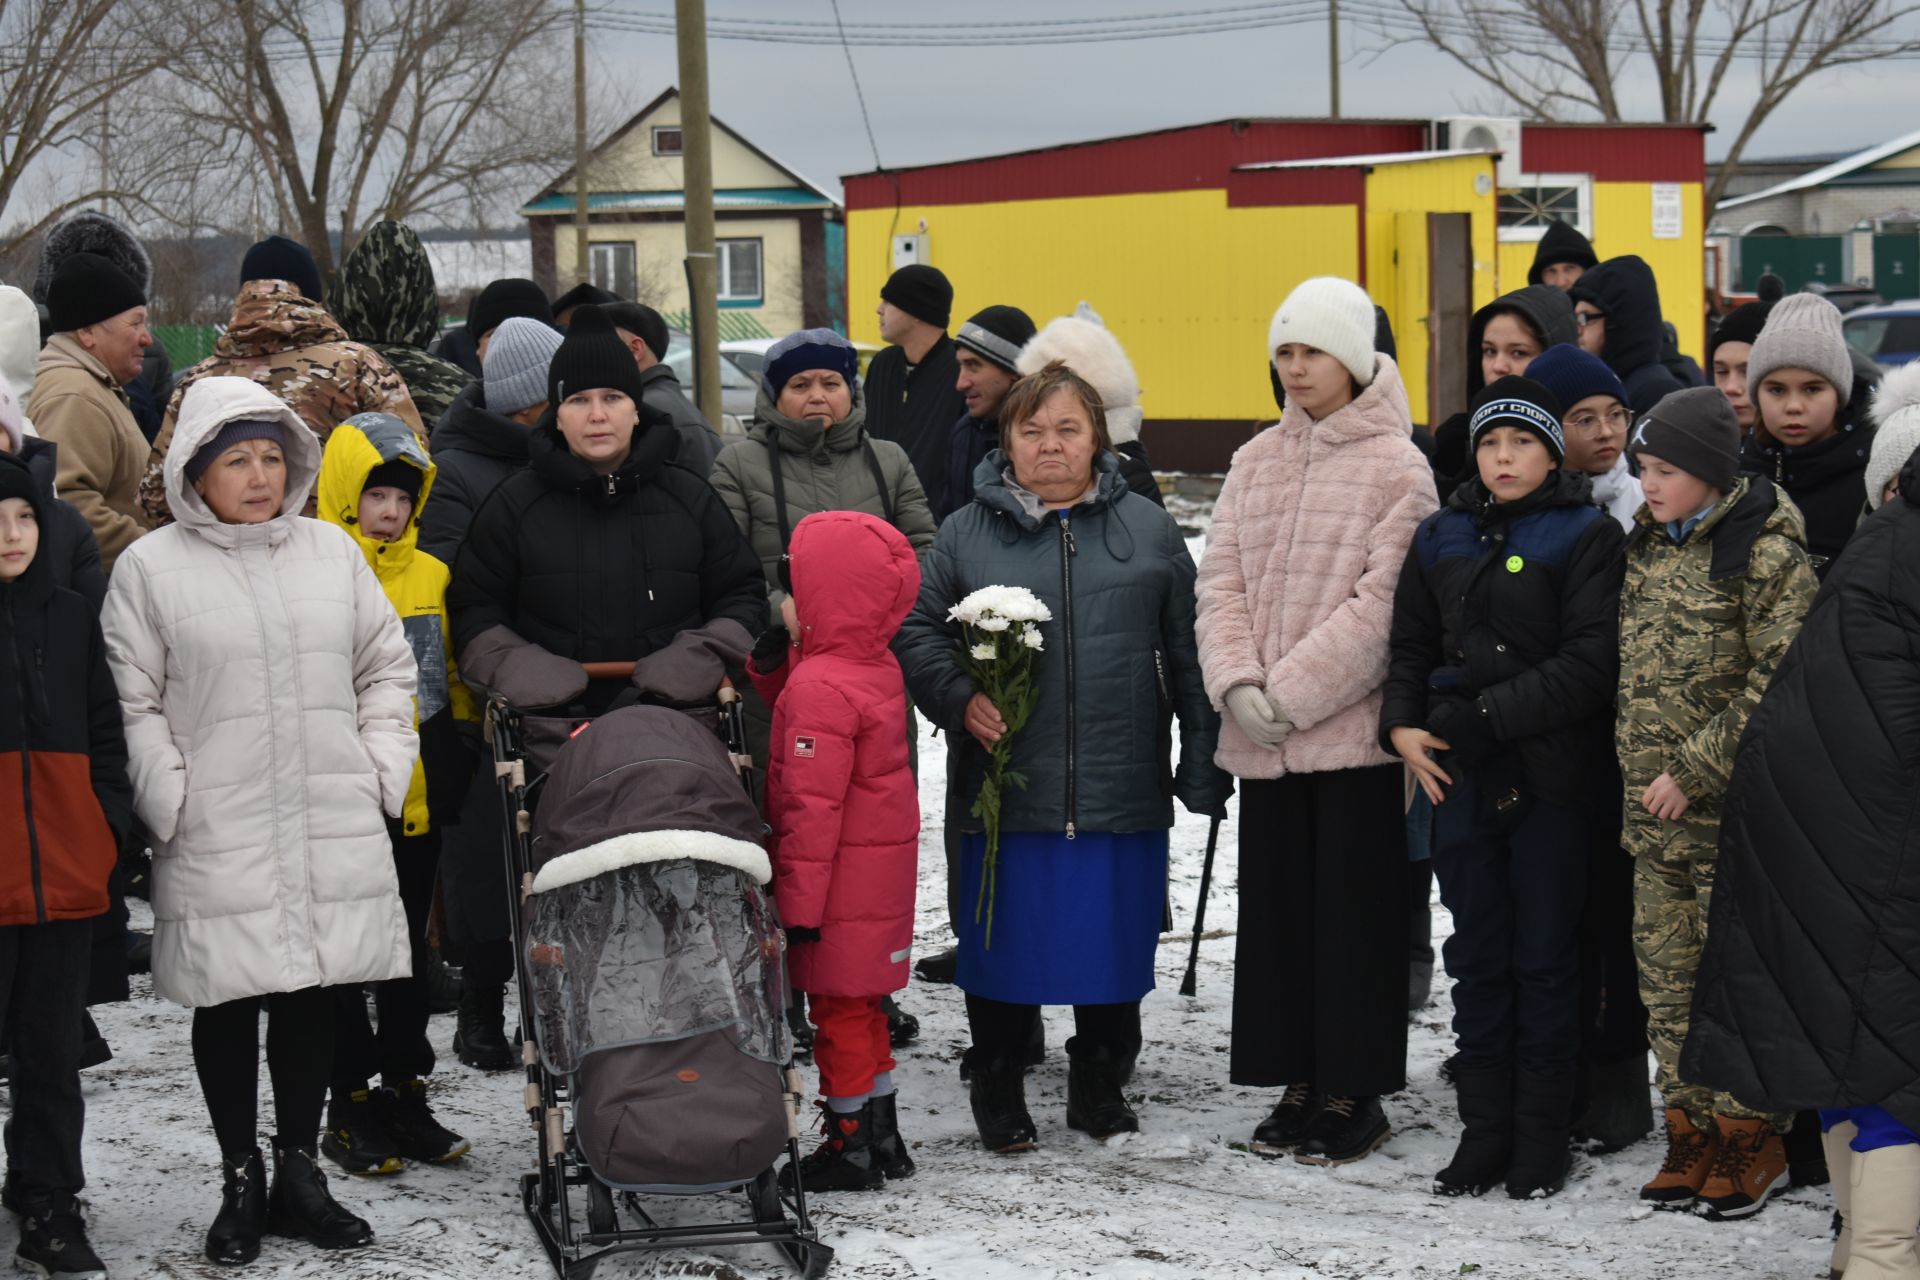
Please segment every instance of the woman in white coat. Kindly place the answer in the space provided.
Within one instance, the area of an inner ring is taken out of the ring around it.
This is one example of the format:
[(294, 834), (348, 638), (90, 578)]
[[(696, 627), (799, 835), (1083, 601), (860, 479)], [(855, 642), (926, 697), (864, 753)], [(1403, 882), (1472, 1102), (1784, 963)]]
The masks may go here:
[[(252, 1261), (266, 1231), (337, 1249), (371, 1242), (369, 1225), (334, 1202), (314, 1161), (334, 1034), (330, 986), (407, 976), (410, 947), (382, 812), (399, 817), (417, 753), (413, 702), (416, 665), (400, 623), (358, 546), (342, 529), (300, 516), (319, 471), (321, 448), (309, 428), (273, 394), (247, 379), (220, 376), (196, 383), (183, 401), (164, 480), (175, 523), (140, 539), (118, 561), (102, 621), (127, 733), (137, 810), (155, 840), (153, 978), (158, 993), (194, 1009), (193, 1056), (223, 1156), (226, 1195), (206, 1241), (209, 1258), (228, 1265)], [(259, 1013), (264, 1006), (275, 1117), (273, 1184), (268, 1190), (257, 1135)]]

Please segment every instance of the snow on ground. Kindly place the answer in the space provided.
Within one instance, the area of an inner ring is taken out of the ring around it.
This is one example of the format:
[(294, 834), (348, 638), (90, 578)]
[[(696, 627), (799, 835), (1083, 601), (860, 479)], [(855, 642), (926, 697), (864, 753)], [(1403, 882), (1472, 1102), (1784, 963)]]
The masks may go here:
[[(1408, 1090), (1386, 1102), (1396, 1137), (1370, 1160), (1335, 1170), (1262, 1159), (1239, 1149), (1276, 1097), (1226, 1082), (1236, 905), (1236, 826), (1230, 817), (1221, 832), (1195, 999), (1176, 995), (1188, 951), (1185, 931), (1162, 939), (1157, 990), (1144, 1004), (1145, 1047), (1131, 1091), (1144, 1131), (1103, 1145), (1065, 1128), (1063, 1044), (1072, 1027), (1070, 1010), (1048, 1011), (1049, 1060), (1031, 1073), (1028, 1096), (1042, 1135), (1039, 1151), (998, 1157), (979, 1149), (956, 1064), (967, 1038), (960, 992), (914, 982), (900, 1002), (921, 1019), (923, 1038), (900, 1056), (901, 1119), (921, 1172), (876, 1194), (823, 1196), (814, 1201), (824, 1238), (839, 1252), (831, 1276), (899, 1280), (1049, 1280), (1068, 1277), (1139, 1280), (1258, 1276), (1295, 1280), (1379, 1280), (1470, 1275), (1486, 1280), (1690, 1280), (1737, 1275), (1747, 1280), (1825, 1276), (1830, 1198), (1825, 1189), (1789, 1191), (1750, 1224), (1723, 1224), (1642, 1209), (1634, 1195), (1660, 1158), (1651, 1140), (1609, 1158), (1577, 1157), (1572, 1184), (1553, 1201), (1441, 1200), (1426, 1189), (1458, 1135), (1449, 1092), (1436, 1074), (1451, 1045), (1445, 981), (1411, 1029)], [(188, 1012), (159, 1001), (139, 978), (133, 1002), (95, 1011), (117, 1058), (85, 1075), (94, 1242), (119, 1278), (232, 1275), (204, 1261), (200, 1246), (219, 1197), (217, 1154), (191, 1065)], [(548, 1264), (518, 1205), (517, 1176), (532, 1166), (533, 1136), (520, 1108), (518, 1073), (480, 1076), (451, 1058), (452, 1016), (432, 1024), (442, 1063), (430, 1086), (441, 1119), (473, 1139), (474, 1153), (456, 1168), (416, 1168), (380, 1182), (334, 1176), (337, 1197), (373, 1222), (379, 1238), (371, 1249), (336, 1256), (271, 1238), (251, 1275), (373, 1280), (544, 1276)], [(941, 831), (944, 740), (922, 732), (923, 824), (917, 947), (923, 954), (946, 944)], [(597, 1273), (606, 1280), (638, 1276), (777, 1277), (791, 1273), (770, 1247), (611, 1261)], [(1182, 812), (1172, 838), (1172, 894), (1177, 928), (1191, 927), (1208, 824)], [(1436, 906), (1436, 938), (1450, 926)], [(270, 1124), (263, 1079), (263, 1136)]]

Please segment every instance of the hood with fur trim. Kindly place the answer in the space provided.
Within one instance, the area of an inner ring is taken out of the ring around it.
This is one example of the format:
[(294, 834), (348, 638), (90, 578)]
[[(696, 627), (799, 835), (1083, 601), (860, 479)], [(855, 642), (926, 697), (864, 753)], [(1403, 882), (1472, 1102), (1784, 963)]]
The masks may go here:
[(1143, 415), (1138, 403), (1141, 391), (1135, 371), (1118, 339), (1098, 321), (1077, 316), (1062, 316), (1048, 323), (1023, 349), (1016, 366), (1022, 376), (1037, 372), (1056, 359), (1093, 386), (1101, 397), (1111, 439), (1115, 445), (1138, 441)]
[(31, 394), (41, 345), (38, 312), (33, 302), (25, 292), (13, 286), (0, 285), (0, 375), (5, 375), (23, 406)]
[(89, 210), (74, 214), (53, 227), (45, 237), (32, 291), (33, 301), (45, 305), (55, 269), (62, 260), (76, 253), (87, 252), (106, 258), (133, 280), (144, 296), (151, 293), (152, 265), (145, 247), (129, 228), (106, 214)]

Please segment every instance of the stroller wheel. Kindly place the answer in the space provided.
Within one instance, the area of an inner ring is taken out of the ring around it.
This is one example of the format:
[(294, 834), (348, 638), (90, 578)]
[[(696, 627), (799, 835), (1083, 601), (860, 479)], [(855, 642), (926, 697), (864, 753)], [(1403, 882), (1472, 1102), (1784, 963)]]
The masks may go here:
[(588, 1224), (590, 1232), (596, 1235), (610, 1235), (618, 1231), (617, 1213), (612, 1191), (603, 1183), (595, 1178), (588, 1181)]
[(747, 1199), (756, 1224), (761, 1228), (762, 1234), (774, 1234), (787, 1225), (785, 1209), (778, 1190), (776, 1170), (770, 1168), (757, 1175), (746, 1187)]

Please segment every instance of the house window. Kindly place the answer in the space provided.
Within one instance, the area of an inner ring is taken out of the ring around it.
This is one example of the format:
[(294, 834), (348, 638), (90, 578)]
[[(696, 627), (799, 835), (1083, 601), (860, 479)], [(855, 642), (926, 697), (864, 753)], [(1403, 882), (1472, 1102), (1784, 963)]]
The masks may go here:
[(652, 151), (655, 156), (666, 157), (680, 157), (683, 153), (683, 136), (681, 126), (655, 126), (652, 130)]
[(1552, 223), (1563, 222), (1591, 238), (1591, 178), (1587, 175), (1550, 174), (1525, 176), (1520, 186), (1500, 189), (1497, 201), (1498, 239), (1509, 242), (1538, 241)]
[(718, 266), (718, 297), (721, 302), (756, 305), (764, 301), (764, 285), (762, 267), (762, 240), (756, 239), (722, 240), (717, 242)]
[(635, 295), (636, 256), (634, 243), (595, 243), (590, 245), (590, 264), (592, 283), (625, 299), (632, 299)]

